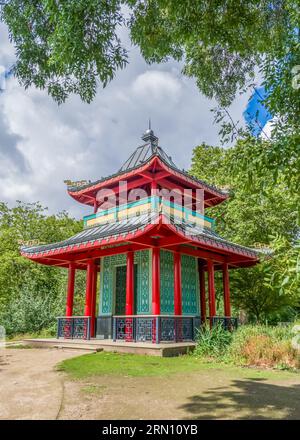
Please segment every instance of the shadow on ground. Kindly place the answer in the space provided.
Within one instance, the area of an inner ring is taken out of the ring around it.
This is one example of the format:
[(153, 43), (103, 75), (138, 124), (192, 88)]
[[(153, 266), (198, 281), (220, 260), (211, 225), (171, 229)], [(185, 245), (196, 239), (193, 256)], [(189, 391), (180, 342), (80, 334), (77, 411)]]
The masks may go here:
[(295, 419), (300, 419), (300, 384), (291, 384), (286, 386), (270, 384), (261, 379), (258, 378), (245, 380), (232, 380), (229, 386), (211, 388), (199, 395), (193, 395), (188, 398), (189, 402), (179, 407), (187, 412), (187, 418), (196, 419), (227, 419), (231, 418), (238, 419), (270, 419), (274, 418)]

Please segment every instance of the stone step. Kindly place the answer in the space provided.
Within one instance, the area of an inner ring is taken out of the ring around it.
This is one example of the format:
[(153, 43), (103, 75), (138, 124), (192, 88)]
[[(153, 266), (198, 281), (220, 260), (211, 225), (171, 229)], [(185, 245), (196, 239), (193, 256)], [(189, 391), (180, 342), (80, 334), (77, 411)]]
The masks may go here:
[(19, 340), (21, 341), (5, 342), (4, 345), (6, 347), (23, 346), (27, 345), (23, 342), (25, 341)]
[(90, 345), (82, 344), (61, 344), (57, 345), (53, 345), (53, 348), (60, 349), (69, 349), (83, 351), (94, 352), (94, 353), (103, 351), (103, 348)]

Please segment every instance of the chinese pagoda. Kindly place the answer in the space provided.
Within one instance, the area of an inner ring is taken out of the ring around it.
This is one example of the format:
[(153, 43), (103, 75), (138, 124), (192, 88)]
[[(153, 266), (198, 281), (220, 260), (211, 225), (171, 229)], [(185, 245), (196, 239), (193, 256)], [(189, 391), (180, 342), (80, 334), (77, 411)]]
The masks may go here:
[[(84, 217), (84, 228), (81, 232), (63, 241), (46, 245), (21, 248), (22, 255), (40, 264), (67, 268), (68, 279), (65, 316), (58, 318), (58, 338), (91, 338), (160, 343), (190, 341), (194, 340), (197, 329), (206, 321), (212, 326), (219, 323), (228, 329), (236, 325), (236, 319), (231, 317), (229, 277), (229, 269), (252, 266), (258, 262), (258, 251), (224, 240), (214, 230), (214, 220), (205, 215), (205, 209), (215, 206), (228, 198), (227, 193), (194, 177), (177, 167), (170, 156), (159, 146), (157, 138), (150, 127), (142, 136), (143, 144), (136, 149), (117, 173), (93, 182), (68, 182), (68, 194), (78, 202), (92, 207), (94, 213)], [(77, 270), (86, 270), (85, 306), (82, 316), (73, 316), (73, 303), (75, 279)], [(217, 316), (215, 293), (215, 271), (222, 271), (224, 312)]]

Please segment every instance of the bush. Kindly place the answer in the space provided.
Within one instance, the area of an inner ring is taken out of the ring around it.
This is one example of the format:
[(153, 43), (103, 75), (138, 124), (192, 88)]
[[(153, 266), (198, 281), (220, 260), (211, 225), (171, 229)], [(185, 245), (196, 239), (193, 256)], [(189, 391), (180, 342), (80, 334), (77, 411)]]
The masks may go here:
[(292, 332), (292, 326), (285, 327), (281, 326), (274, 327), (265, 325), (247, 325), (239, 327), (238, 331), (232, 332), (226, 331), (220, 326), (216, 327), (211, 330), (207, 327), (200, 331), (197, 340), (197, 345), (194, 352), (195, 356), (200, 356), (226, 362), (232, 363), (239, 366), (248, 366), (268, 368), (291, 369), (295, 369), (300, 368), (300, 353), (292, 347), (291, 342), (294, 335)]
[(227, 359), (239, 365), (253, 366), (269, 368), (280, 368), (284, 369), (299, 368), (300, 366), (299, 352), (292, 347), (291, 342), (293, 335), (291, 326), (285, 327), (276, 326), (276, 327), (260, 325), (261, 326), (241, 326), (234, 336), (231, 344), (227, 351), (226, 355)]
[(64, 306), (63, 297), (59, 298), (55, 298), (52, 292), (46, 294), (42, 292), (39, 295), (35, 293), (36, 289), (25, 286), (24, 287), (18, 296), (13, 298), (8, 304), (5, 311), (0, 317), (0, 325), (4, 326), (6, 330), (6, 334), (10, 336), (14, 334), (31, 333), (38, 333), (47, 328), (51, 333), (55, 334), (56, 328), (57, 316), (61, 316), (63, 314)]

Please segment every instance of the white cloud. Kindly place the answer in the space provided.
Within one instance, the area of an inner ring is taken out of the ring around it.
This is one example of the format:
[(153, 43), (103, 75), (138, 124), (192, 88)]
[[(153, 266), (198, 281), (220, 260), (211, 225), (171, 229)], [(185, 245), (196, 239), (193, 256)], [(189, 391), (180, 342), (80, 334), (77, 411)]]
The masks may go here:
[(8, 39), (7, 30), (6, 26), (2, 23), (0, 21), (0, 39), (1, 43), (0, 48), (0, 63), (4, 64), (4, 65), (8, 63), (9, 62), (13, 62), (14, 58), (14, 49), (12, 45), (10, 43)]
[(133, 93), (138, 97), (144, 100), (145, 104), (148, 100), (151, 102), (158, 102), (165, 101), (171, 104), (175, 104), (179, 100), (182, 88), (182, 87), (178, 79), (171, 73), (167, 72), (153, 70), (151, 71), (147, 71), (137, 76), (133, 83), (132, 88)]
[[(13, 204), (17, 198), (27, 202), (41, 201), (52, 213), (64, 209), (77, 216), (85, 215), (91, 209), (77, 203), (67, 195), (63, 179), (88, 179), (95, 180), (117, 171), (136, 147), (142, 143), (140, 137), (147, 126), (149, 117), (151, 117), (153, 129), (160, 139), (160, 144), (180, 167), (189, 168), (193, 148), (204, 141), (213, 145), (219, 143), (218, 128), (213, 122), (213, 115), (210, 110), (216, 104), (202, 96), (197, 89), (194, 81), (180, 75), (182, 66), (174, 61), (149, 67), (143, 60), (135, 47), (130, 54), (130, 63), (124, 71), (118, 72), (115, 79), (103, 91), (100, 87), (96, 98), (90, 105), (82, 103), (78, 97), (70, 97), (66, 103), (58, 107), (45, 91), (39, 91), (33, 88), (25, 91), (14, 78), (7, 81), (7, 89), (0, 96), (0, 183), (2, 191), (0, 199)], [(231, 108), (231, 114), (235, 119), (240, 117), (245, 106), (247, 97), (236, 101)], [(2, 43), (7, 47), (0, 57), (0, 65), (11, 56), (11, 49), (2, 27), (0, 31)]]
[(271, 138), (272, 132), (274, 127), (275, 119), (274, 117), (273, 119), (269, 120), (264, 126), (262, 130), (260, 135), (262, 139), (266, 139), (267, 140)]

